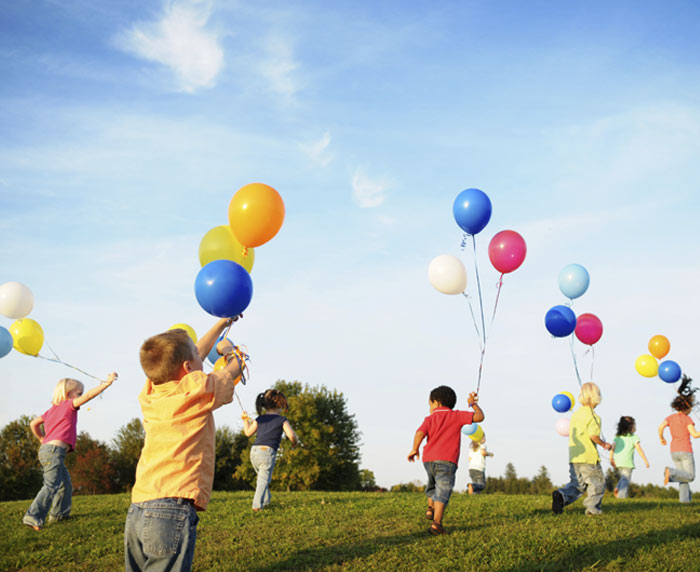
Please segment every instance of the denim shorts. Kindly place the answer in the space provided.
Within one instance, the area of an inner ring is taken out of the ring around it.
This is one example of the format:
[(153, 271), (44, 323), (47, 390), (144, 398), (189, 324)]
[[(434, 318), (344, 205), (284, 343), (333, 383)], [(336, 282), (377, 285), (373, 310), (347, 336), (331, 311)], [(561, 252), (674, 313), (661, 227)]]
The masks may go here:
[(196, 536), (196, 527), (199, 519), (191, 499), (181, 498), (163, 498), (139, 503), (133, 503), (129, 508), (125, 526), (124, 544), (125, 548), (125, 570), (129, 572), (147, 569), (156, 572), (172, 570), (190, 570), (194, 555)]
[(430, 461), (423, 463), (428, 475), (428, 483), (425, 490), (426, 496), (436, 502), (440, 502), (447, 505), (455, 484), (455, 479), (457, 468), (457, 464), (447, 461)]

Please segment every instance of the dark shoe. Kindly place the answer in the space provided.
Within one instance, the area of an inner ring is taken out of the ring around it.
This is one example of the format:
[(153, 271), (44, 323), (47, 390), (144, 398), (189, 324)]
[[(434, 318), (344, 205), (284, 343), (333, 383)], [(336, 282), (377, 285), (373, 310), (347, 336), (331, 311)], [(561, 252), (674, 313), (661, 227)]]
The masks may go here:
[(428, 529), (429, 533), (436, 536), (439, 535), (447, 534), (447, 531), (443, 528), (441, 524), (434, 521), (433, 521), (431, 525)]
[(558, 491), (554, 491), (552, 494), (552, 510), (554, 514), (562, 514), (564, 506), (564, 499), (562, 494)]

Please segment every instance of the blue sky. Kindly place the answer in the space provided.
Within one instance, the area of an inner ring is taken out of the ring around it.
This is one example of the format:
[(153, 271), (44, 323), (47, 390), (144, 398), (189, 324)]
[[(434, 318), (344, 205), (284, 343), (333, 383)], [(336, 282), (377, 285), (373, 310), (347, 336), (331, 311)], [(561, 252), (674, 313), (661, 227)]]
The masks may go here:
[[(486, 471), (497, 476), (510, 461), (522, 476), (533, 476), (544, 463), (557, 483), (567, 479), (566, 441), (554, 432), (553, 394), (578, 389), (567, 341), (551, 339), (543, 325), (546, 309), (565, 300), (557, 286), (557, 274), (568, 263), (584, 264), (591, 276), (591, 289), (574, 303), (574, 311), (597, 313), (606, 330), (595, 351), (594, 379), (603, 389), (603, 432), (611, 439), (619, 415), (634, 415), (653, 469), (634, 473), (639, 482), (659, 482), (669, 451), (656, 444), (655, 430), (667, 412), (674, 388), (636, 375), (633, 364), (654, 333), (671, 339), (670, 355), (691, 377), (696, 371), (697, 263), (700, 163), (699, 7), (693, 2), (588, 4), (498, 2), (412, 3), (239, 3), (235, 2), (62, 2), (8, 3), (0, 8), (0, 226), (0, 283), (17, 280), (31, 287), (36, 300), (31, 316), (43, 326), (47, 342), (63, 359), (99, 376), (117, 369), (121, 380), (79, 417), (79, 429), (105, 441), (139, 412), (136, 397), (143, 383), (137, 351), (144, 338), (181, 321), (203, 333), (213, 321), (196, 303), (193, 291), (199, 241), (210, 228), (226, 223), (228, 202), (239, 187), (256, 180), (276, 187), (286, 203), (286, 222), (275, 239), (256, 250), (253, 302), (233, 336), (251, 350), (252, 379), (239, 395), (251, 410), (255, 394), (281, 378), (342, 390), (363, 434), (362, 462), (383, 486), (424, 478), (423, 468), (405, 461), (415, 429), (426, 414), (429, 389), (445, 382), (464, 395), (475, 386), (479, 345), (464, 298), (441, 295), (427, 281), (428, 262), (441, 253), (461, 255), (468, 270), (468, 293), (476, 294), (472, 253), (460, 251), (461, 232), (452, 218), (453, 199), (465, 187), (481, 187), (493, 200), (493, 218), (477, 239), (477, 256), (486, 306), (493, 305), (497, 275), (485, 255), (489, 239), (501, 229), (518, 230), (529, 245), (525, 265), (506, 278), (488, 343), (481, 395), (488, 446), (496, 453)], [(0, 361), (6, 396), (0, 403), (0, 423), (46, 410), (54, 383), (71, 370), (12, 352)], [(240, 410), (235, 403), (217, 413), (217, 423), (239, 427)], [(578, 345), (581, 369), (589, 372), (591, 355)], [(466, 455), (457, 486), (466, 484)]]

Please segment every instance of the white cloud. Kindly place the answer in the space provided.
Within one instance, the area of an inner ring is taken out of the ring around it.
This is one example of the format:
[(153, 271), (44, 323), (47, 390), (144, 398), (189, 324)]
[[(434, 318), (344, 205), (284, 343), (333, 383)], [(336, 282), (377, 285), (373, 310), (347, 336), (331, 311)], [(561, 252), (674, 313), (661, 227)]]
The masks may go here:
[(390, 185), (385, 179), (371, 179), (360, 170), (358, 169), (353, 176), (352, 180), (353, 198), (358, 205), (363, 208), (373, 208), (382, 205), (385, 199), (385, 193)]
[(319, 140), (308, 143), (300, 143), (300, 147), (303, 153), (309, 157), (313, 162), (325, 167), (333, 160), (333, 155), (328, 151), (331, 141), (331, 137), (330, 132), (326, 131)]
[(300, 89), (299, 81), (295, 73), (300, 66), (294, 57), (292, 46), (289, 41), (281, 36), (271, 35), (264, 46), (265, 53), (262, 60), (258, 64), (258, 69), (267, 83), (268, 88), (273, 92), (281, 96), (291, 103), (295, 95)]
[(179, 90), (191, 93), (201, 88), (213, 86), (224, 64), (224, 55), (216, 33), (206, 28), (210, 15), (211, 3), (192, 0), (169, 2), (165, 7), (162, 17), (154, 22), (138, 22), (120, 35), (116, 42), (122, 49), (146, 60), (158, 63), (170, 68), (177, 78)]

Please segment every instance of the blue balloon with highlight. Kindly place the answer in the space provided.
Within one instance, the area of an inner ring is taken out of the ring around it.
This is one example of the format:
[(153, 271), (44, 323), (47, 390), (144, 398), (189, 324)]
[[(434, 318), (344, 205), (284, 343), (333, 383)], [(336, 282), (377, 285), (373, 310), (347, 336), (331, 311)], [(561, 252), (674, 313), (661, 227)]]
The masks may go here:
[(565, 337), (569, 335), (575, 330), (576, 324), (576, 315), (568, 306), (558, 305), (551, 308), (545, 315), (545, 325), (550, 334), (556, 337)]
[(570, 398), (564, 394), (556, 394), (552, 400), (552, 406), (554, 410), (560, 413), (564, 413), (569, 411), (571, 409), (572, 405)]
[(489, 197), (481, 190), (474, 188), (470, 188), (461, 192), (456, 198), (453, 205), (453, 214), (456, 222), (464, 232), (470, 235), (476, 235), (487, 225), (491, 217), (492, 211), (492, 206)]
[(461, 430), (462, 433), (466, 436), (472, 435), (475, 434), (478, 429), (478, 425), (477, 423), (473, 423), (468, 425), (464, 425)]
[(214, 260), (200, 269), (195, 281), (195, 293), (197, 301), (206, 312), (217, 317), (228, 318), (234, 317), (242, 313), (248, 306), (252, 298), (253, 288), (251, 277), (244, 267), (232, 260)]
[(10, 332), (4, 327), (0, 326), (0, 359), (12, 351), (13, 345), (13, 338)]
[(664, 382), (669, 383), (674, 383), (678, 381), (681, 376), (681, 369), (679, 365), (674, 361), (670, 360), (665, 361), (660, 363), (658, 367), (658, 375)]
[(563, 294), (572, 300), (581, 296), (587, 291), (590, 283), (590, 277), (587, 270), (582, 266), (578, 264), (570, 264), (562, 269), (558, 277), (559, 288)]

